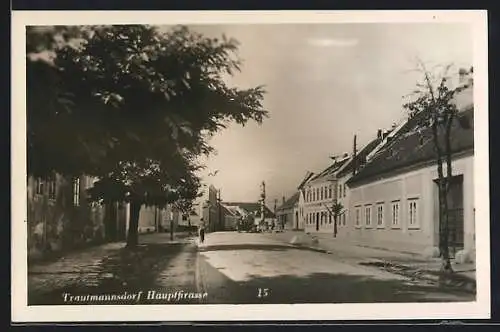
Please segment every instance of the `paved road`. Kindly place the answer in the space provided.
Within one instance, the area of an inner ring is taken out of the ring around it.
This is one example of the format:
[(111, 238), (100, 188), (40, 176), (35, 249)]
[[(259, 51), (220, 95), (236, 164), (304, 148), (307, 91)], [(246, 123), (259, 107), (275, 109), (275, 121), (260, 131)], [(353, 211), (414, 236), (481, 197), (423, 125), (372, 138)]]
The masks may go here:
[(261, 234), (233, 233), (214, 233), (208, 235), (206, 244), (200, 246), (199, 267), (208, 295), (208, 301), (212, 303), (342, 303), (365, 302), (473, 301), (473, 296), (466, 293), (446, 291), (401, 276), (382, 271), (376, 268), (346, 263), (329, 254), (291, 247), (283, 243)]
[[(199, 244), (195, 238), (185, 238), (179, 241), (170, 242), (168, 235), (161, 234), (141, 237), (141, 245), (134, 251), (124, 250), (121, 244), (111, 244), (79, 254), (71, 255), (59, 261), (31, 266), (28, 278), (29, 304), (151, 304), (198, 303), (221, 304), (294, 303), (402, 302), (429, 301), (461, 301), (474, 300), (472, 295), (455, 291), (446, 291), (371, 267), (345, 262), (332, 255), (304, 249), (297, 249), (266, 235), (231, 232), (207, 234), (205, 244)], [(89, 298), (89, 295), (121, 295), (114, 298)]]

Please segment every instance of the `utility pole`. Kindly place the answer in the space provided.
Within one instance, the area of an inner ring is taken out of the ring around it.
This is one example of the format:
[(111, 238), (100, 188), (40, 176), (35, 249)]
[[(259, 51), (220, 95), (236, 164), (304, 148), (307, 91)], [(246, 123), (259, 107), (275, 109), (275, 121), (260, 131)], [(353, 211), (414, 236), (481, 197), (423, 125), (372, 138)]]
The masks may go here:
[(262, 181), (261, 188), (261, 207), (260, 205), (261, 211), (261, 224), (263, 225), (265, 222), (265, 202), (266, 196), (265, 187), (265, 183), (266, 182)]
[(353, 176), (356, 175), (358, 165), (357, 164), (357, 154), (356, 137), (357, 139), (356, 135), (354, 135), (353, 150), (353, 167), (352, 172)]
[(217, 200), (218, 206), (218, 213), (219, 217), (218, 220), (219, 226), (219, 230), (223, 230), (223, 225), (222, 210), (222, 206), (221, 201), (222, 203), (221, 196), (221, 189), (219, 189), (218, 192), (218, 196)]

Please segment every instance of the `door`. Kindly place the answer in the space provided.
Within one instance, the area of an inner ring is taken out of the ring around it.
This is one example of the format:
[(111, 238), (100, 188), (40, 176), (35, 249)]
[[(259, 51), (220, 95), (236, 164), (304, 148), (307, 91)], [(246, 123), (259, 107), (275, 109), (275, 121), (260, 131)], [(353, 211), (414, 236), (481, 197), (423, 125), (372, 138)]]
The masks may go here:
[[(448, 244), (450, 257), (454, 257), (456, 253), (464, 248), (464, 227), (463, 204), (463, 175), (453, 176), (451, 181), (447, 198), (448, 208)], [(439, 180), (435, 180), (436, 186), (437, 186)], [(439, 199), (437, 195), (436, 200)], [(439, 230), (439, 223), (438, 228)]]
[(320, 217), (319, 211), (317, 214), (316, 212), (316, 231), (319, 231), (319, 227)]
[(463, 204), (463, 176), (458, 176), (454, 177), (450, 185), (448, 196), (448, 214), (449, 236), (449, 241), (450, 253), (453, 257), (459, 251), (464, 248), (464, 227)]
[(299, 229), (299, 215), (297, 210), (295, 213), (295, 229)]

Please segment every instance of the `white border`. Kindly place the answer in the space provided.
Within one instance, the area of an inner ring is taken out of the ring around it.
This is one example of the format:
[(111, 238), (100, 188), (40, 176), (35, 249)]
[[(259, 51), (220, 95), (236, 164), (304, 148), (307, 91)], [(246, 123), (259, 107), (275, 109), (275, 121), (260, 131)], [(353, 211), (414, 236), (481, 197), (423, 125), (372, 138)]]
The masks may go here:
[[(290, 11), (226, 12), (205, 11), (201, 12), (97, 11), (12, 11), (12, 193), (12, 322), (66, 322), (89, 321), (196, 321), (294, 320), (427, 319), (479, 319), (490, 318), (490, 311), (489, 174), (488, 144), (487, 11)], [(189, 305), (107, 306), (77, 306), (27, 306), (26, 189), (26, 141), (25, 32), (25, 25), (49, 25), (118, 24), (128, 23), (147, 24), (237, 24), (324, 23), (365, 23), (370, 22), (404, 23), (409, 22), (458, 22), (469, 23), (473, 27), (474, 45), (475, 157), (475, 183), (477, 255), (477, 301), (468, 303), (403, 303), (260, 305)]]

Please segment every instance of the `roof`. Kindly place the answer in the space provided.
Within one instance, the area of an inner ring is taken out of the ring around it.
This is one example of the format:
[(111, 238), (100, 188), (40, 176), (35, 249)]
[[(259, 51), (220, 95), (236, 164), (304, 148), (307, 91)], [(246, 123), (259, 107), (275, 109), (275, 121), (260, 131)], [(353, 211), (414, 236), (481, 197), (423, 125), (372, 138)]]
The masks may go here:
[[(360, 165), (364, 164), (368, 155), (381, 143), (383, 139), (378, 137), (371, 141), (363, 148), (358, 152), (356, 156), (356, 159)], [(351, 157), (344, 167), (339, 171), (338, 176), (343, 176), (351, 172), (352, 172), (354, 165), (354, 159)]]
[[(355, 186), (374, 179), (407, 167), (420, 165), (424, 163), (433, 162), (436, 156), (436, 152), (434, 148), (431, 129), (429, 128), (418, 130), (418, 119), (409, 119), (405, 130), (401, 131), (393, 140), (386, 144), (369, 163), (346, 183), (350, 186)], [(473, 107), (459, 113), (457, 116), (458, 121), (454, 121), (451, 130), (451, 149), (453, 154), (473, 150), (474, 146), (473, 117)], [(444, 135), (444, 131), (440, 130), (439, 135)]]
[(310, 181), (313, 181), (320, 178), (333, 174), (343, 166), (349, 159), (347, 158), (339, 161), (334, 161), (333, 164), (332, 164), (322, 171), (311, 178)]
[[(227, 207), (233, 206), (237, 206), (246, 211), (250, 213), (254, 214), (255, 217), (260, 217), (261, 210), (261, 206), (259, 202), (223, 202), (222, 204), (226, 206)], [(264, 214), (265, 218), (274, 218), (275, 216), (273, 212), (266, 206), (265, 205), (265, 209)]]
[(303, 188), (303, 187), (315, 174), (313, 172), (307, 171), (306, 175), (305, 176), (297, 188), (299, 189), (299, 190)]
[(225, 215), (235, 216), (239, 216), (240, 215), (236, 212), (223, 205), (222, 206), (222, 214)]
[(279, 207), (276, 209), (281, 210), (292, 208), (298, 202), (299, 198), (299, 192), (296, 192), (289, 198)]

